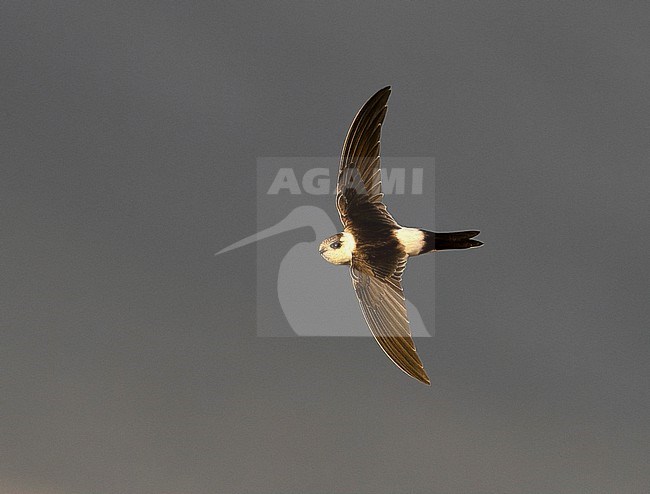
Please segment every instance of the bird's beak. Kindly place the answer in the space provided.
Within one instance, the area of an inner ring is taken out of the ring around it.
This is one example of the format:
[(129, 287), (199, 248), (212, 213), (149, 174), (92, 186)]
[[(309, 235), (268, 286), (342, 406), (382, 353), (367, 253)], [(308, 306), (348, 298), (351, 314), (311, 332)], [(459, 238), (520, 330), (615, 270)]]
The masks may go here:
[(326, 251), (326, 248), (320, 248), (319, 250), (319, 254), (323, 255), (322, 254)]

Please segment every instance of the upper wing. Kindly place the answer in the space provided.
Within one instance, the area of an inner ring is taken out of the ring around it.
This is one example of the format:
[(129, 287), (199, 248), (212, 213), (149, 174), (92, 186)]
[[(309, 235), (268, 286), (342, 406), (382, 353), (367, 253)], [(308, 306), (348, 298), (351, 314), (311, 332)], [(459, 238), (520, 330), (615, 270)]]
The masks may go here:
[(430, 381), (416, 351), (414, 343), (411, 337), (401, 282), (401, 277), (406, 264), (407, 257), (405, 256), (392, 276), (380, 279), (367, 271), (363, 265), (352, 262), (350, 270), (354, 288), (365, 319), (373, 335), (383, 350), (399, 368), (412, 377), (430, 385)]
[(390, 220), (394, 222), (382, 201), (380, 161), (380, 142), (381, 126), (384, 120), (387, 109), (387, 103), (390, 93), (390, 86), (380, 90), (366, 102), (356, 115), (347, 134), (342, 151), (337, 183), (337, 192), (336, 203), (342, 223), (346, 227), (351, 223), (350, 212), (357, 207), (361, 197), (365, 205), (372, 205)]

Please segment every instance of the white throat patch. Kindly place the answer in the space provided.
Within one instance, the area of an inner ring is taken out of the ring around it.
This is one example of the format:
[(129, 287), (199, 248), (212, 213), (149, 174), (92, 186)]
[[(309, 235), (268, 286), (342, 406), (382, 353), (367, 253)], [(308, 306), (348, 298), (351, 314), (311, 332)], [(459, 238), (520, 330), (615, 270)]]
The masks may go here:
[(345, 248), (347, 252), (348, 250), (351, 258), (353, 250), (354, 252), (356, 245), (356, 243), (353, 235), (345, 231), (342, 234), (342, 248)]

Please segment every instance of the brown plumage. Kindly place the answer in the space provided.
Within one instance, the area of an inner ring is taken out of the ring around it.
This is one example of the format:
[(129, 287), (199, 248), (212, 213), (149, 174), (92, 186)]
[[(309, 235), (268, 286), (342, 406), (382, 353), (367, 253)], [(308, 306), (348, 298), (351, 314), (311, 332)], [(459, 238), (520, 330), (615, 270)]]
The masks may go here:
[(390, 87), (386, 87), (369, 99), (355, 117), (344, 142), (338, 174), (336, 204), (345, 231), (322, 241), (319, 251), (324, 258), (334, 264), (349, 264), (354, 289), (365, 319), (372, 333), (383, 350), (399, 368), (409, 375), (425, 383), (431, 384), (418, 355), (410, 332), (401, 280), (409, 256), (440, 250), (461, 249), (481, 246), (481, 242), (472, 239), (479, 231), (436, 233), (414, 228), (402, 228), (387, 211), (381, 190), (380, 155), (380, 140), (381, 126), (386, 114)]

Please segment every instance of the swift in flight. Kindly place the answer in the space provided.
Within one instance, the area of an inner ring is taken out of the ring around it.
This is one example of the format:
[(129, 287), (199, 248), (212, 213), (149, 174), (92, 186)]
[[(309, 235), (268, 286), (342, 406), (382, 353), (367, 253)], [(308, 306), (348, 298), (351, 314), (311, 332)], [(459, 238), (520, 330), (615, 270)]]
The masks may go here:
[(323, 240), (318, 251), (326, 261), (338, 265), (349, 265), (353, 286), (365, 319), (373, 335), (386, 354), (399, 368), (412, 377), (426, 384), (431, 384), (411, 338), (401, 280), (409, 257), (435, 251), (478, 247), (483, 244), (474, 238), (480, 231), (436, 233), (422, 229), (400, 226), (387, 210), (382, 200), (380, 164), (380, 133), (387, 109), (390, 87), (386, 87), (371, 97), (357, 113), (346, 136), (341, 156), (337, 182), (336, 206), (344, 228), (342, 232)]

